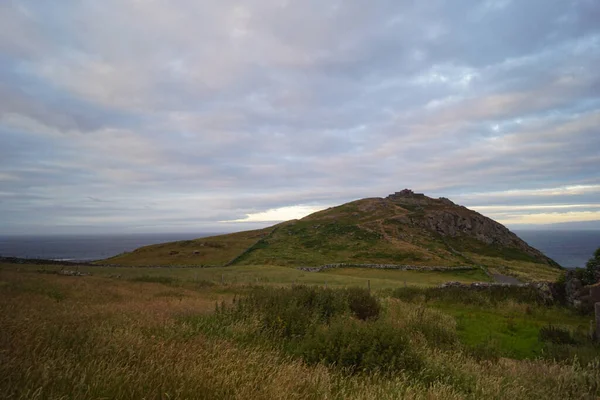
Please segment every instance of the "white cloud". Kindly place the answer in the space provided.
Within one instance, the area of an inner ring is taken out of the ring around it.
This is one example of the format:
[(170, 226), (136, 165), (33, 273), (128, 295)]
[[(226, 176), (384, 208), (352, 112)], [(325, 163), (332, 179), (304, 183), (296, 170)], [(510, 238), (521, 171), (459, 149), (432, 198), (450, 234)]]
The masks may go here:
[(529, 210), (527, 211), (536, 210), (561, 209), (584, 208), (600, 208), (600, 204), (550, 204), (552, 205), (544, 204), (533, 204), (531, 205), (506, 205), (470, 206), (471, 209), (482, 212), (497, 212), (514, 211)]
[[(599, 6), (592, 2), (566, 2), (558, 0), (488, 1), (477, 5), (452, 2), (375, 2), (371, 8), (355, 0), (325, 6), (319, 1), (265, 3), (259, 0), (218, 2), (179, 0), (77, 2), (67, 5), (25, 0), (0, 3), (0, 179), (8, 196), (1, 199), (6, 218), (1, 230), (54, 222), (93, 223), (113, 231), (128, 226), (180, 226), (191, 216), (190, 226), (228, 221), (224, 226), (231, 227), (298, 217), (320, 207), (364, 197), (381, 196), (408, 187), (471, 205), (508, 207), (483, 211), (497, 214), (548, 214), (552, 211), (582, 212), (594, 209), (600, 195), (600, 136), (597, 131), (600, 121), (600, 27), (592, 17)], [(116, 197), (115, 203), (80, 204), (88, 198)]]
[(293, 206), (283, 207), (260, 212), (247, 214), (246, 218), (228, 221), (221, 221), (224, 222), (230, 223), (253, 222), (278, 222), (302, 218), (308, 215), (326, 208), (328, 207), (317, 207), (298, 205)]
[(460, 196), (465, 199), (474, 200), (481, 197), (488, 198), (500, 198), (523, 197), (552, 196), (559, 198), (563, 196), (572, 196), (591, 193), (600, 193), (600, 185), (573, 185), (568, 186), (534, 189), (513, 189), (502, 191), (497, 191), (481, 193), (473, 193)]
[(568, 222), (574, 222), (595, 221), (600, 220), (600, 211), (585, 211), (577, 212), (558, 213), (543, 213), (519, 215), (508, 215), (497, 219), (498, 222), (505, 224), (536, 224), (543, 225)]

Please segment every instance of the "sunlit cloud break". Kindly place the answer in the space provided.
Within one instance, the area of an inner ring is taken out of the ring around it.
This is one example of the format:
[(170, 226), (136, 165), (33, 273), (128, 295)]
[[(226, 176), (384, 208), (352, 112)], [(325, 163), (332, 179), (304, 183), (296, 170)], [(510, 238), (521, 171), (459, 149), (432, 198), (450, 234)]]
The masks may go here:
[(581, 212), (551, 213), (543, 213), (519, 215), (507, 215), (502, 217), (496, 218), (497, 221), (504, 224), (527, 224), (544, 225), (571, 222), (600, 221), (600, 212), (596, 211), (583, 211)]
[(245, 218), (227, 221), (220, 221), (226, 223), (260, 222), (278, 222), (296, 219), (300, 219), (308, 215), (321, 210), (325, 208), (319, 208), (299, 205), (297, 206), (283, 207), (281, 208), (273, 209), (262, 212), (248, 214)]
[(600, 204), (558, 204), (554, 205), (540, 204), (535, 204), (533, 205), (508, 205), (472, 206), (469, 207), (475, 210), (482, 212), (493, 212), (514, 211), (518, 210), (521, 211), (542, 211), (550, 209), (563, 209), (592, 208), (600, 208)]

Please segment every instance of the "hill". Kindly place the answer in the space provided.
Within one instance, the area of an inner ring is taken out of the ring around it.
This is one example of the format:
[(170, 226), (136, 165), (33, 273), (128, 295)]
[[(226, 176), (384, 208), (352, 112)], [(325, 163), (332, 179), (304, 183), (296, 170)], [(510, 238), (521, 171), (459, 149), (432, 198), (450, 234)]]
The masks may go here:
[(111, 258), (105, 262), (127, 265), (255, 265), (312, 266), (334, 263), (367, 264), (398, 264), (446, 266), (481, 265), (503, 273), (508, 273), (524, 278), (553, 278), (558, 270), (558, 264), (526, 243), (504, 226), (476, 212), (460, 206), (445, 198), (434, 199), (407, 189), (384, 198), (366, 198), (317, 212), (299, 220), (288, 221), (265, 229), (144, 247), (127, 254)]
[(133, 251), (121, 254), (101, 261), (105, 264), (115, 264), (127, 266), (197, 266), (201, 265), (210, 266), (220, 266), (228, 263), (243, 253), (260, 240), (269, 235), (276, 226), (265, 229), (246, 231), (191, 240), (187, 240), (144, 246)]

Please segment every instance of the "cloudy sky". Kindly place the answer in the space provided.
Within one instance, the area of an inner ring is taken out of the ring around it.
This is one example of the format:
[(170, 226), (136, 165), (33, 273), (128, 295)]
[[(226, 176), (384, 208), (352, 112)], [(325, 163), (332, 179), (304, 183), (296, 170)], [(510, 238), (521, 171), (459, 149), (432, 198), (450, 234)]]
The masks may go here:
[(0, 2), (0, 233), (173, 232), (232, 231), (265, 225), (358, 198), (383, 196), (406, 187), (433, 196), (444, 196), (509, 225), (600, 220), (600, 6), (597, 0), (377, 1), (324, 1), (74, 0), (4, 0)]

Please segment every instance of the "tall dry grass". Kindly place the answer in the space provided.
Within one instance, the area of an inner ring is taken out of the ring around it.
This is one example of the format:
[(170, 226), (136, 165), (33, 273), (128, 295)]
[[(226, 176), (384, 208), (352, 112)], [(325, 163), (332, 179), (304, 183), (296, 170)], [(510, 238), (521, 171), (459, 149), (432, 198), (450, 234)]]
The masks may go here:
[(184, 316), (212, 313), (216, 301), (232, 302), (231, 295), (223, 294), (212, 288), (193, 290), (143, 282), (138, 283), (91, 277), (79, 278), (0, 271), (0, 398), (13, 399), (285, 399), (387, 399), (398, 398), (417, 399), (508, 398), (523, 399), (594, 398), (599, 394), (600, 369), (598, 365), (559, 364), (545, 361), (520, 361), (501, 359), (497, 362), (480, 362), (453, 348), (453, 321), (436, 310), (419, 309), (408, 303), (386, 304), (389, 316), (400, 329), (422, 333), (425, 325), (434, 331), (437, 324), (447, 330), (447, 337), (441, 344), (426, 334), (412, 335), (413, 345), (421, 353), (425, 364), (419, 375), (399, 372), (391, 377), (377, 374), (348, 375), (322, 365), (309, 366), (276, 350), (239, 344), (217, 337), (206, 337), (185, 322)]

